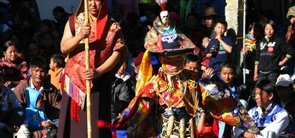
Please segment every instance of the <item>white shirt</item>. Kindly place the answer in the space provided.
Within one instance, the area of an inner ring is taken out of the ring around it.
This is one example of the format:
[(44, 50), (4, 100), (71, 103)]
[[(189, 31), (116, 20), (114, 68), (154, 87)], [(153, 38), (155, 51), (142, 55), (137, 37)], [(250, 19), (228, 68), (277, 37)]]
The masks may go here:
[[(286, 129), (289, 124), (289, 120), (288, 113), (285, 109), (282, 109), (282, 110), (273, 115), (271, 122), (265, 122), (263, 125), (264, 129), (260, 131), (260, 133), (255, 136), (258, 138), (264, 138), (268, 137), (268, 133), (273, 132), (277, 137), (279, 134), (279, 133)], [(259, 117), (261, 117), (263, 114), (262, 109), (259, 107), (254, 107), (248, 112), (251, 118), (253, 119), (255, 118), (252, 118), (257, 111)], [(244, 131), (236, 127), (234, 127), (233, 130), (234, 134), (233, 132), (234, 137), (239, 137)], [(270, 108), (272, 104), (271, 104), (265, 109), (269, 109)], [(268, 113), (271, 114), (275, 109), (274, 107), (271, 112)]]

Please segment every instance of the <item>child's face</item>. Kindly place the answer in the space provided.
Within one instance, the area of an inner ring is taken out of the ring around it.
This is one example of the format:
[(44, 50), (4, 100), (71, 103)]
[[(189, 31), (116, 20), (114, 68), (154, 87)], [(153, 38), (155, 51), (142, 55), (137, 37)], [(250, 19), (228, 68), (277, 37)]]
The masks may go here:
[(192, 62), (190, 61), (186, 63), (184, 67), (184, 69), (190, 70), (196, 73), (198, 73), (199, 69), (198, 63), (196, 62)]
[(49, 66), (52, 71), (56, 66), (56, 63), (52, 60), (54, 59), (50, 59), (50, 61)]
[(226, 30), (225, 26), (223, 24), (219, 23), (217, 23), (214, 28), (214, 30), (216, 33), (216, 35), (220, 35), (220, 36), (224, 35), (224, 34)]
[(220, 76), (221, 78), (226, 84), (230, 84), (232, 81), (234, 77), (234, 70), (231, 68), (226, 67), (222, 67), (220, 72)]
[(268, 23), (265, 27), (264, 32), (266, 37), (267, 36), (269, 38), (271, 38), (273, 36), (274, 32), (274, 31), (273, 27), (269, 24)]
[(43, 97), (41, 96), (39, 96), (36, 104), (36, 108), (41, 109), (43, 108)]
[(210, 39), (208, 37), (204, 37), (202, 40), (202, 45), (205, 47), (207, 47), (209, 43)]

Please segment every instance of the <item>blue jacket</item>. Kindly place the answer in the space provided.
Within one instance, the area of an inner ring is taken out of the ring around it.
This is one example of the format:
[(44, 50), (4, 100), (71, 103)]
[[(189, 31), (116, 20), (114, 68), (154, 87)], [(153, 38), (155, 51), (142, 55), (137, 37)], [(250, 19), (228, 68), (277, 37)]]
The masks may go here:
[[(211, 48), (215, 46), (213, 45), (217, 45), (217, 50), (216, 54), (212, 57), (210, 58), (210, 62), (209, 65), (212, 69), (213, 67), (214, 72), (220, 72), (221, 66), (222, 63), (228, 60), (229, 56), (229, 54), (218, 41), (217, 39), (211, 39), (206, 49), (207, 52), (210, 51)], [(222, 40), (227, 44), (230, 46), (232, 46), (235, 44), (228, 38), (230, 37), (222, 36)]]
[(42, 121), (49, 121), (49, 120), (46, 115), (42, 108), (40, 109), (36, 108), (37, 100), (41, 93), (38, 91), (30, 87), (27, 87), (25, 91), (27, 104), (26, 111), (26, 119), (28, 126), (31, 131), (41, 130), (43, 128), (40, 125)]
[(4, 129), (6, 125), (11, 125), (9, 126), (16, 125), (20, 125), (23, 123), (25, 116), (24, 110), (23, 110), (22, 106), (13, 92), (9, 89), (3, 86), (1, 86), (0, 87), (2, 87), (2, 92), (0, 92), (0, 129)]

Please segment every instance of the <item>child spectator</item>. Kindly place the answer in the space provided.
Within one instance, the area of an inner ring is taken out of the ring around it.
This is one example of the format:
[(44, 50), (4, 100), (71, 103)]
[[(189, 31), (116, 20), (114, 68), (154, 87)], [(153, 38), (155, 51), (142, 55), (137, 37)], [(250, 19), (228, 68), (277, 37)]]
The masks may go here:
[(200, 67), (200, 58), (196, 55), (192, 54), (188, 54), (188, 56), (187, 54), (185, 58), (184, 69), (187, 70), (188, 70), (189, 74), (188, 72), (188, 77), (196, 81), (198, 81), (199, 80), (201, 76)]
[(259, 79), (260, 80), (265, 78), (269, 78), (275, 85), (276, 80), (279, 75), (280, 68), (290, 59), (293, 52), (287, 47), (282, 39), (276, 35), (275, 34), (276, 29), (275, 22), (271, 20), (267, 20), (263, 26), (264, 34), (265, 36), (257, 46), (255, 62), (254, 75), (253, 79), (255, 81)]
[(210, 62), (209, 65), (214, 71), (215, 72), (219, 72), (221, 66), (220, 66), (223, 62), (228, 60), (229, 55), (232, 51), (233, 42), (228, 37), (224, 36), (224, 34), (226, 31), (227, 27), (227, 23), (225, 20), (219, 19), (216, 22), (214, 29), (215, 34), (216, 32), (216, 37), (210, 40), (210, 41), (207, 48), (205, 49), (210, 52), (206, 55), (206, 56), (210, 58)]
[(26, 110), (26, 119), (25, 123), (29, 124), (28, 125), (28, 127), (31, 132), (35, 132), (35, 136), (37, 132), (35, 131), (43, 130), (47, 130), (54, 127), (54, 123), (48, 119), (44, 111), (43, 106), (43, 95), (38, 91), (32, 88), (28, 87), (25, 92), (26, 94), (27, 105)]
[(128, 105), (134, 96), (134, 92), (131, 87), (131, 83), (130, 74), (127, 72), (126, 71), (127, 64), (125, 62), (120, 68), (116, 74), (113, 80), (112, 91), (111, 90), (112, 97), (111, 110), (112, 120), (116, 118)]
[(60, 55), (59, 54), (55, 54), (51, 56), (50, 61), (49, 67), (50, 67), (49, 73), (50, 77), (50, 81), (52, 85), (53, 84), (58, 90), (61, 90), (61, 78), (65, 64), (64, 58)]

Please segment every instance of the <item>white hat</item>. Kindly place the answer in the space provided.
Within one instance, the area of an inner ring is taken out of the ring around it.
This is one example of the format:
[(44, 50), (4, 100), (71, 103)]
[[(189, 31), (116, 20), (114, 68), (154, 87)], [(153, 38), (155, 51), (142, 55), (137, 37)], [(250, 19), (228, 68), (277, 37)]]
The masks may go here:
[(286, 74), (284, 74), (280, 75), (277, 79), (276, 86), (281, 86), (286, 87), (290, 85), (291, 83), (292, 85), (292, 81), (290, 75)]

